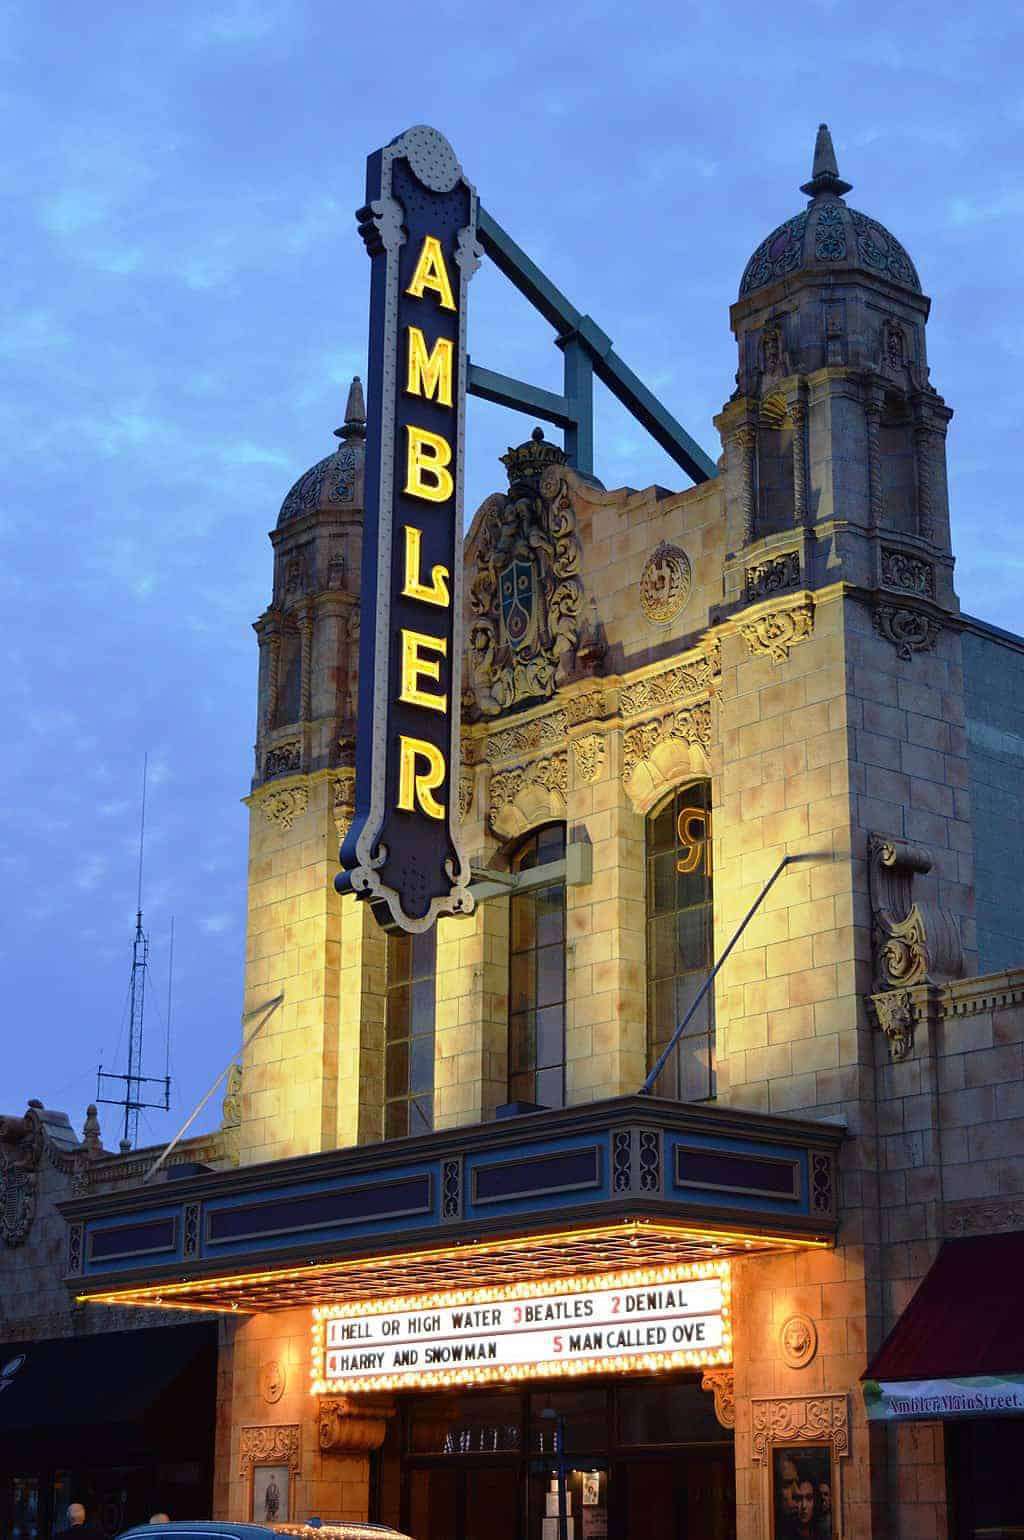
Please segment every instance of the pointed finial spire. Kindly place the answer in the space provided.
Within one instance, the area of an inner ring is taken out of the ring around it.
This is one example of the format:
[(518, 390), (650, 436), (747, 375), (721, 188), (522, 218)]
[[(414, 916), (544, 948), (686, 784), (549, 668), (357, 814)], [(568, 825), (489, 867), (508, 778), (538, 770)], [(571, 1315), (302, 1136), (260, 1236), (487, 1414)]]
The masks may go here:
[(840, 197), (851, 189), (853, 185), (840, 178), (832, 138), (827, 124), (821, 123), (818, 128), (815, 145), (811, 180), (801, 186), (801, 190), (812, 198), (828, 193)]
[(335, 436), (344, 441), (355, 439), (362, 439), (366, 437), (366, 414), (363, 390), (360, 377), (354, 376), (347, 397), (344, 426), (335, 430)]

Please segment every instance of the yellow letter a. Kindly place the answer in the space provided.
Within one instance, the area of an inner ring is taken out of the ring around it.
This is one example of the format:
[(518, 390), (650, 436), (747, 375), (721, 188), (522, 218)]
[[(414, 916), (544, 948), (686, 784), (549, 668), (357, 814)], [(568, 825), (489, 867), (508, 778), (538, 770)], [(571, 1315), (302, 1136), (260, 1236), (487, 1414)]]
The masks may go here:
[(413, 297), (424, 298), (424, 290), (431, 289), (439, 296), (441, 307), (452, 311), (456, 309), (449, 277), (438, 237), (425, 236), (413, 277), (406, 292)]

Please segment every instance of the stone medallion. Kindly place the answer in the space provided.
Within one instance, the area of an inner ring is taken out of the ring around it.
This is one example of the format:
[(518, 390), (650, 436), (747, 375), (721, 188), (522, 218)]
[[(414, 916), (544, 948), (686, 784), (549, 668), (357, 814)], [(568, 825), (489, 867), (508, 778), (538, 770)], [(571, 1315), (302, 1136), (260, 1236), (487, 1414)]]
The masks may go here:
[(277, 1360), (272, 1360), (262, 1366), (260, 1373), (260, 1392), (264, 1400), (269, 1404), (275, 1404), (280, 1400), (285, 1390), (287, 1378), (285, 1366)]
[(803, 1314), (797, 1314), (786, 1320), (781, 1329), (779, 1338), (782, 1355), (787, 1366), (797, 1369), (805, 1367), (815, 1356), (818, 1341), (816, 1325), (811, 1318)]
[(640, 606), (648, 619), (659, 624), (667, 624), (674, 620), (686, 604), (692, 584), (692, 571), (690, 562), (684, 550), (662, 541), (647, 558), (640, 577)]

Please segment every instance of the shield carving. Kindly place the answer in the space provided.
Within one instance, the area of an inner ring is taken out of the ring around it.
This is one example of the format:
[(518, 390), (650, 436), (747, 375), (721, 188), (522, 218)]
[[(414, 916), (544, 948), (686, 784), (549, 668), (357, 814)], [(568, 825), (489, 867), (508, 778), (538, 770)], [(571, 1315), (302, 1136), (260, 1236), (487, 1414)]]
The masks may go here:
[(509, 645), (515, 650), (521, 648), (529, 638), (532, 627), (535, 599), (533, 562), (514, 560), (499, 574), (500, 605), (506, 635)]

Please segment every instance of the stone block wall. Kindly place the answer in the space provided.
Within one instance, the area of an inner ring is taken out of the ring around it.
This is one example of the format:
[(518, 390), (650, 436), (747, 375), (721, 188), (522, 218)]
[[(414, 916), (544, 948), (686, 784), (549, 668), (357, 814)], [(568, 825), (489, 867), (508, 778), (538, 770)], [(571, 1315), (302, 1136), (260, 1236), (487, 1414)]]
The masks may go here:
[(979, 968), (983, 973), (1016, 966), (1024, 956), (1024, 890), (1019, 879), (1024, 852), (1024, 649), (1019, 640), (975, 621), (968, 621), (962, 636), (968, 758), (975, 845)]

